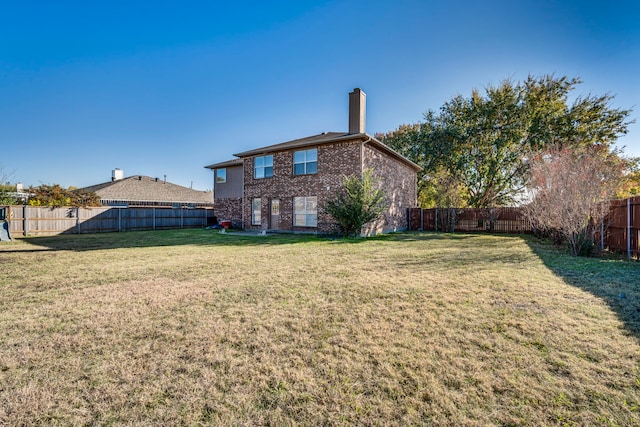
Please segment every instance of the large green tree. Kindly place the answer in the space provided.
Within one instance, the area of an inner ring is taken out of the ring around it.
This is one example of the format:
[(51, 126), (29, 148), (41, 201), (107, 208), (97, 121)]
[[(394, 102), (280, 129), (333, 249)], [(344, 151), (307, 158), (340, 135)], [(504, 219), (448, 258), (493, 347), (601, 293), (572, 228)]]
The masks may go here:
[[(627, 133), (629, 124), (628, 117), (631, 110), (612, 108), (610, 104), (614, 97), (608, 94), (600, 96), (577, 96), (570, 102), (572, 91), (581, 83), (580, 79), (545, 75), (541, 77), (530, 76), (523, 82), (504, 81), (497, 86), (490, 85), (482, 91), (473, 90), (470, 97), (456, 96), (444, 104), (438, 112), (430, 110), (425, 113), (423, 122), (401, 126), (396, 130), (376, 137), (423, 167), (423, 174), (419, 183), (420, 199), (423, 206), (437, 205), (450, 200), (459, 200), (471, 207), (488, 207), (515, 204), (524, 192), (528, 175), (528, 158), (551, 146), (591, 147), (597, 145), (609, 147), (622, 135)], [(442, 201), (429, 195), (449, 194)]]

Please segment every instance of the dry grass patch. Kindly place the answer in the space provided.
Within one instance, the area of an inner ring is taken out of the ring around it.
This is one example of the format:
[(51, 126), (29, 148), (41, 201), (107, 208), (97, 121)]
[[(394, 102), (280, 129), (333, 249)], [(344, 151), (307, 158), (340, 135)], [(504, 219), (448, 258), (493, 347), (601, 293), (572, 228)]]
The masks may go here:
[(468, 235), (404, 234), (357, 241), (335, 241), (310, 237), (243, 237), (218, 235), (203, 230), (26, 239), (0, 246), (0, 332), (0, 425), (123, 425), (318, 425), (640, 425), (640, 329), (632, 312), (638, 305), (639, 265), (615, 261), (575, 260), (538, 243), (515, 237)]

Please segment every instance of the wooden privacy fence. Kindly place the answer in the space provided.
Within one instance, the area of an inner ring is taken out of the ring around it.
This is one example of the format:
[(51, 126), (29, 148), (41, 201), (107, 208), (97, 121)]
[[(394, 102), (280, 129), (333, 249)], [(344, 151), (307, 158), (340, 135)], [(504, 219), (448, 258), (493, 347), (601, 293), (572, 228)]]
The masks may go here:
[(13, 236), (45, 235), (69, 233), (89, 233), (186, 228), (204, 227), (212, 223), (214, 216), (213, 210), (209, 208), (133, 207), (98, 207), (92, 208), (58, 207), (8, 206), (6, 215), (10, 222), (10, 231)]
[[(428, 209), (412, 208), (408, 209), (409, 230), (442, 231), (509, 233), (517, 234), (534, 232), (531, 223), (525, 218), (521, 208), (513, 207), (506, 208), (478, 209), (438, 208)], [(601, 230), (596, 237), (601, 248), (626, 254), (628, 258), (635, 258), (640, 259), (640, 197), (634, 197), (623, 200), (615, 200), (611, 202), (610, 212), (601, 225)]]
[(634, 257), (640, 260), (640, 197), (634, 197), (623, 200), (615, 200), (611, 202), (610, 212), (603, 225), (604, 233), (599, 233), (600, 244), (602, 248), (607, 248), (612, 251), (625, 253), (630, 258)]
[(463, 209), (451, 208), (441, 208), (427, 209), (413, 208), (409, 209), (409, 221), (411, 230), (445, 231), (450, 232), (458, 231), (463, 232), (484, 232), (507, 233), (532, 233), (531, 223), (525, 218), (520, 208), (508, 207), (502, 208), (480, 209), (467, 208)]

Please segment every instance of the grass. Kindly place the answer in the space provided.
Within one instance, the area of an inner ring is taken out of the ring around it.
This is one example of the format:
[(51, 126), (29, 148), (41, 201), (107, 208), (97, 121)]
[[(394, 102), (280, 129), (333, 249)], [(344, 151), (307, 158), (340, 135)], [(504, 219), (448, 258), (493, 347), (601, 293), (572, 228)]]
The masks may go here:
[(0, 246), (0, 425), (608, 425), (640, 425), (640, 264), (615, 260), (575, 259), (533, 239), (509, 236), (410, 233), (347, 241), (295, 236), (241, 237), (201, 230), (168, 231), (26, 238)]

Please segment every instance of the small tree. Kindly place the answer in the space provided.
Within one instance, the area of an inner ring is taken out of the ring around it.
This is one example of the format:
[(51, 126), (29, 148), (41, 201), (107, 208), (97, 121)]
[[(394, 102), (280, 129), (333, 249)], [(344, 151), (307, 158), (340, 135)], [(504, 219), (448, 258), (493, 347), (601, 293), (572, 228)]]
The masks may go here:
[(626, 172), (623, 177), (621, 186), (616, 193), (616, 199), (624, 199), (640, 195), (640, 158), (631, 158), (627, 160)]
[(624, 167), (620, 160), (618, 153), (610, 153), (607, 147), (593, 147), (581, 149), (571, 148), (552, 148), (532, 158), (530, 162), (530, 182), (529, 189), (531, 201), (524, 210), (534, 226), (543, 233), (555, 236), (567, 242), (572, 255), (589, 255), (593, 249), (595, 233), (600, 229), (600, 225), (608, 213), (611, 199), (620, 185)]
[(29, 199), (29, 205), (34, 206), (48, 206), (52, 207), (69, 206), (78, 207), (101, 206), (99, 198), (95, 193), (78, 190), (74, 190), (66, 189), (57, 184), (52, 185), (43, 185), (36, 187), (32, 187), (28, 190), (31, 195)]
[(378, 187), (376, 180), (371, 169), (366, 169), (361, 177), (355, 175), (349, 176), (345, 176), (343, 183), (343, 190), (334, 199), (327, 202), (326, 211), (337, 221), (343, 235), (348, 236), (358, 236), (363, 226), (367, 223), (377, 218), (387, 207), (384, 192)]

